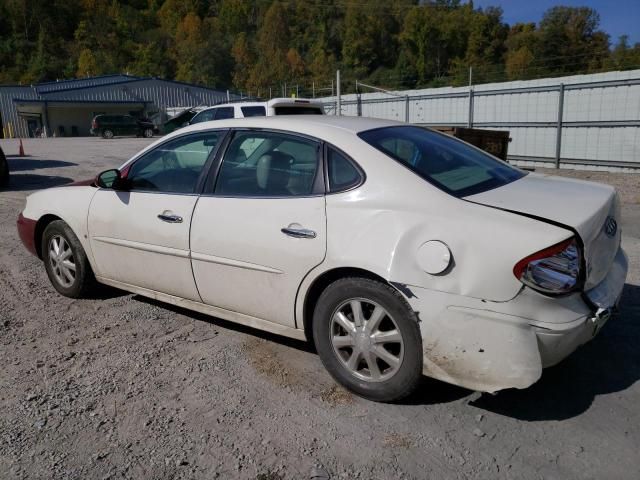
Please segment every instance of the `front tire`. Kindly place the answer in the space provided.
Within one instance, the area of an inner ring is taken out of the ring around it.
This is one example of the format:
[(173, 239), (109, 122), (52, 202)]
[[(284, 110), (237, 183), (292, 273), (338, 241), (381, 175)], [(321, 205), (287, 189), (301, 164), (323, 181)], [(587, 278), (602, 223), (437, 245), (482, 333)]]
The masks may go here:
[(386, 402), (397, 401), (409, 395), (418, 385), (422, 375), (422, 341), (417, 317), (402, 295), (390, 286), (381, 282), (364, 278), (345, 278), (336, 281), (327, 287), (318, 300), (313, 317), (313, 331), (316, 348), (323, 364), (336, 381), (355, 393), (370, 400)]
[(60, 294), (72, 298), (83, 298), (95, 284), (95, 278), (85, 252), (78, 238), (67, 224), (60, 219), (52, 222), (46, 227), (42, 238), (41, 251), (47, 274), (53, 286)]
[(154, 133), (153, 129), (149, 128), (148, 128), (144, 130), (143, 134), (145, 138), (152, 138), (154, 134)]
[(102, 137), (105, 139), (111, 139), (114, 137), (114, 133), (113, 131), (109, 129), (105, 129), (102, 133)]

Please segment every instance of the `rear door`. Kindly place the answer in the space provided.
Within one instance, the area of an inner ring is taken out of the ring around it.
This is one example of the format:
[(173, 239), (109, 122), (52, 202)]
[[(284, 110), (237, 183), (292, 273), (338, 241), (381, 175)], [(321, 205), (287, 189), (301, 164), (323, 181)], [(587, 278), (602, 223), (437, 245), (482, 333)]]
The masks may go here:
[(244, 130), (236, 132), (224, 155), (217, 175), (207, 187), (208, 192), (199, 199), (193, 215), (191, 234), (191, 253), (194, 276), (203, 301), (208, 304), (288, 326), (295, 326), (294, 312), (296, 293), (300, 284), (307, 273), (324, 259), (326, 247), (326, 225), (323, 177), (319, 143), (307, 138), (276, 132)]

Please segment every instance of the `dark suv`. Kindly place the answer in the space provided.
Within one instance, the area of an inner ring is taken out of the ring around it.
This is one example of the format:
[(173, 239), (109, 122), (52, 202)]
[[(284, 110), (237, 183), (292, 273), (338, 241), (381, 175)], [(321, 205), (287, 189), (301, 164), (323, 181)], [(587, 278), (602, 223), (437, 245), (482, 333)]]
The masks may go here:
[(154, 133), (157, 133), (157, 129), (151, 121), (143, 119), (139, 119), (129, 115), (106, 115), (102, 114), (93, 118), (91, 132), (92, 135), (99, 135), (107, 139), (113, 138), (115, 136), (143, 136), (147, 138), (153, 137)]

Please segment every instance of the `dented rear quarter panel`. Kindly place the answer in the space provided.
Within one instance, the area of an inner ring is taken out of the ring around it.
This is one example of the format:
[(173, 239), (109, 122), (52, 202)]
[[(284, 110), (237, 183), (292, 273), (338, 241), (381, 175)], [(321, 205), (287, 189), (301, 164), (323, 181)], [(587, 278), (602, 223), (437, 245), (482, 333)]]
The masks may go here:
[[(371, 271), (391, 282), (494, 301), (508, 301), (517, 295), (522, 285), (512, 272), (514, 265), (523, 258), (537, 251), (569, 238), (573, 233), (569, 230), (511, 213), (465, 201), (446, 194), (362, 141), (362, 145), (352, 145), (348, 153), (360, 163), (367, 175), (365, 183), (355, 190), (326, 196), (327, 228), (327, 253), (325, 262), (315, 271), (341, 267), (356, 267)], [(424, 243), (431, 240), (439, 240), (447, 245), (452, 255), (452, 262), (448, 270), (438, 275), (431, 275), (423, 271), (417, 260), (417, 252)]]

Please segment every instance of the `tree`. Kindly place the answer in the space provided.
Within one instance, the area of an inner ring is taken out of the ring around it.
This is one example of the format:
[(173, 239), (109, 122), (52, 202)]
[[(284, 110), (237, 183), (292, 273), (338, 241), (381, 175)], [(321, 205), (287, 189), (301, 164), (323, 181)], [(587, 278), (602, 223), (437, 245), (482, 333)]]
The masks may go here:
[(539, 39), (537, 56), (545, 61), (546, 69), (552, 74), (564, 74), (587, 70), (590, 64), (598, 55), (602, 55), (602, 46), (606, 45), (608, 51), (608, 36), (603, 32), (597, 30), (599, 23), (599, 15), (595, 10), (587, 7), (576, 8), (572, 7), (557, 6), (547, 10), (544, 14), (538, 30)]

